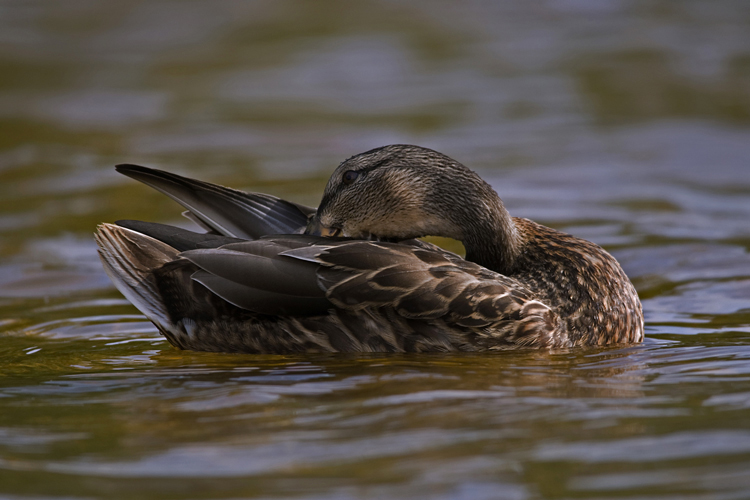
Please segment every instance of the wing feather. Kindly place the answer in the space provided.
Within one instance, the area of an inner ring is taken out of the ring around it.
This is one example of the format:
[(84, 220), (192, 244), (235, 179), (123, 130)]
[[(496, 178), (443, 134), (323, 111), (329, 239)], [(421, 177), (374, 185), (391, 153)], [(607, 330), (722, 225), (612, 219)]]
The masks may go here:
[(326, 290), (326, 296), (336, 307), (351, 311), (384, 308), (391, 309), (404, 320), (441, 320), (453, 325), (473, 329), (485, 329), (485, 337), (506, 336), (510, 341), (527, 342), (541, 342), (558, 324), (550, 308), (535, 299), (523, 284), (512, 278), (488, 271), (473, 263), (464, 261), (447, 252), (421, 244), (416, 245), (358, 241), (345, 241), (319, 248), (315, 246), (286, 251), (284, 255), (308, 262), (314, 261), (321, 265), (317, 271), (320, 285)]
[(212, 292), (228, 302), (240, 308), (264, 315), (318, 315), (325, 314), (332, 304), (323, 297), (311, 297), (295, 296), (252, 287), (240, 284), (203, 270), (199, 270), (192, 274), (192, 279), (206, 287)]
[(267, 234), (288, 234), (298, 232), (306, 225), (308, 216), (314, 213), (316, 209), (283, 200), (274, 196), (260, 193), (248, 193), (142, 166), (125, 164), (116, 166), (117, 171), (143, 183), (165, 194), (190, 211), (190, 218), (196, 218), (209, 228), (224, 236), (255, 239)]
[(323, 289), (319, 286), (315, 266), (306, 262), (277, 256), (271, 257), (224, 248), (213, 249), (201, 249), (182, 252), (180, 256), (190, 261), (205, 271), (229, 281), (242, 285), (283, 294), (288, 296), (315, 297), (321, 298), (325, 296)]
[(199, 248), (214, 248), (234, 242), (245, 241), (213, 233), (198, 233), (169, 225), (156, 223), (133, 220), (117, 220), (117, 225), (151, 237), (168, 245), (178, 251), (182, 251), (191, 250)]

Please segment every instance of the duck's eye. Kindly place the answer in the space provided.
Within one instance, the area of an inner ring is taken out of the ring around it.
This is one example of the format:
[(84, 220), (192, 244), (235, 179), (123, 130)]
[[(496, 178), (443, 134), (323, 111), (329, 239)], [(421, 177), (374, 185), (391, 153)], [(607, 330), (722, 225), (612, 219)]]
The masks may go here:
[(359, 176), (359, 171), (350, 170), (346, 171), (343, 175), (342, 180), (344, 184), (349, 185), (353, 183)]

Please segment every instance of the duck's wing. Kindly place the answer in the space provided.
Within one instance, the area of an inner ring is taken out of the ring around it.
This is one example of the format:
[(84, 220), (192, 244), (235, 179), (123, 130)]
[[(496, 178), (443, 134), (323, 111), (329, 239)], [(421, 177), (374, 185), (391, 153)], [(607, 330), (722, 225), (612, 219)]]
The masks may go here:
[(256, 239), (267, 234), (288, 234), (298, 232), (306, 225), (308, 218), (316, 209), (283, 200), (274, 196), (260, 193), (248, 193), (206, 182), (188, 178), (171, 173), (136, 165), (123, 164), (115, 166), (117, 171), (143, 183), (165, 194), (189, 210), (187, 216), (206, 228), (220, 235), (237, 238)]
[[(316, 273), (319, 265), (279, 255), (285, 250), (316, 243), (320, 238), (302, 236), (296, 239), (242, 241), (217, 248), (197, 248), (199, 244), (213, 244), (217, 241), (238, 240), (221, 236), (198, 234), (158, 224), (136, 223), (130, 226), (107, 224), (100, 225), (95, 237), (105, 269), (119, 290), (149, 318), (164, 331), (171, 331), (171, 324), (182, 316), (174, 311), (211, 310), (212, 299), (206, 298), (206, 288), (225, 301), (238, 307), (262, 315), (323, 315), (333, 306), (325, 297), (325, 292), (318, 284)], [(192, 290), (193, 283), (200, 283), (203, 292)], [(179, 252), (179, 246), (189, 246), (191, 250)]]
[[(217, 295), (239, 307), (259, 313), (300, 315), (323, 314), (332, 307), (353, 312), (386, 308), (409, 320), (441, 320), (457, 327), (477, 329), (502, 327), (504, 336), (512, 335), (517, 344), (522, 336), (537, 339), (556, 327), (556, 316), (549, 307), (534, 298), (533, 294), (519, 281), (493, 272), (441, 250), (418, 243), (412, 244), (329, 239), (304, 235), (290, 235), (229, 244), (216, 249), (199, 249), (180, 253), (180, 257), (189, 260), (201, 270), (192, 277)], [(298, 299), (312, 299), (304, 309), (296, 310), (291, 305)]]
[[(546, 346), (558, 323), (555, 314), (515, 280), (492, 272), (443, 251), (416, 245), (319, 238), (306, 235), (293, 235), (230, 243), (217, 248), (197, 248), (180, 252), (170, 245), (136, 230), (104, 223), (99, 229), (97, 240), (105, 267), (119, 289), (175, 342), (185, 318), (192, 325), (237, 314), (225, 308), (231, 305), (261, 316), (249, 316), (251, 322), (268, 318), (269, 325), (279, 325), (279, 332), (298, 332), (335, 337), (348, 334), (365, 338), (383, 336), (393, 348), (408, 339), (426, 339), (431, 348), (445, 349), (462, 345), (492, 349), (523, 345)], [(184, 235), (169, 232), (167, 236), (195, 246), (195, 241)]]
[(237, 307), (264, 315), (287, 315), (304, 316), (325, 314), (333, 305), (327, 298), (317, 276), (319, 264), (283, 256), (284, 251), (318, 244), (327, 249), (326, 239), (302, 235), (296, 236), (289, 236), (232, 243), (218, 248), (204, 248), (181, 252), (179, 255), (199, 268), (192, 276), (192, 280), (200, 283), (218, 296)]
[(203, 248), (217, 248), (221, 246), (247, 240), (220, 235), (213, 233), (198, 233), (170, 225), (134, 220), (117, 220), (117, 225), (137, 232), (155, 239), (170, 246), (179, 252)]
[(326, 316), (332, 309), (349, 314), (369, 316), (373, 314), (394, 315), (406, 330), (398, 334), (406, 335), (420, 324), (443, 329), (453, 329), (460, 335), (470, 335), (474, 344), (486, 343), (488, 350), (508, 346), (552, 346), (562, 327), (558, 315), (518, 280), (495, 273), (447, 252), (418, 243), (412, 244), (329, 239), (302, 235), (290, 235), (228, 244), (219, 248), (191, 250), (178, 254), (199, 268), (191, 277), (228, 302), (254, 313), (293, 316)]
[(547, 305), (535, 299), (532, 293), (519, 281), (487, 270), (473, 263), (457, 258), (452, 254), (418, 245), (357, 241), (351, 241), (323, 248), (313, 245), (287, 250), (282, 255), (321, 265), (317, 272), (319, 283), (326, 291), (326, 298), (339, 308), (356, 311), (368, 308), (391, 308), (400, 316), (407, 319), (430, 320), (440, 319), (452, 325), (486, 331), (487, 335), (502, 335), (509, 343), (532, 345), (545, 344), (559, 324), (557, 316)]

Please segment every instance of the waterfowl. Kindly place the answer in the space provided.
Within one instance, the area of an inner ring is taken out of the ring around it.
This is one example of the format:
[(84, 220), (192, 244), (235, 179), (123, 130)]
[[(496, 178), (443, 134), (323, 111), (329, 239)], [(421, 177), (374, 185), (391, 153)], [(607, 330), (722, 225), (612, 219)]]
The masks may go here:
[[(118, 289), (179, 349), (250, 353), (488, 351), (528, 348), (558, 349), (578, 346), (637, 343), (643, 340), (643, 316), (638, 294), (616, 260), (598, 245), (524, 219), (511, 217), (490, 185), (464, 165), (436, 151), (409, 145), (390, 145), (345, 159), (333, 172), (317, 210), (264, 194), (247, 193), (149, 168), (132, 165), (117, 165), (117, 171), (160, 191), (187, 208), (186, 215), (208, 231), (199, 233), (161, 224), (127, 220), (99, 226), (96, 237), (103, 266)], [(431, 235), (459, 239), (466, 247), (466, 259), (416, 238)]]

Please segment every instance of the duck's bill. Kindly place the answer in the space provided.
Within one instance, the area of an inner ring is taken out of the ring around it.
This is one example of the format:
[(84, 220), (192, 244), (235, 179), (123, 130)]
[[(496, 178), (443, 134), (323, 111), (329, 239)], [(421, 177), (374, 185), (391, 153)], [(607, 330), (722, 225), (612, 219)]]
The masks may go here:
[(337, 237), (341, 236), (341, 229), (324, 226), (322, 225), (317, 217), (313, 217), (308, 223), (305, 234), (317, 236), (330, 237)]

